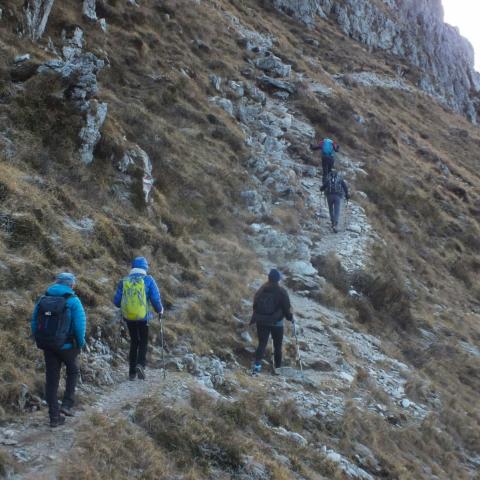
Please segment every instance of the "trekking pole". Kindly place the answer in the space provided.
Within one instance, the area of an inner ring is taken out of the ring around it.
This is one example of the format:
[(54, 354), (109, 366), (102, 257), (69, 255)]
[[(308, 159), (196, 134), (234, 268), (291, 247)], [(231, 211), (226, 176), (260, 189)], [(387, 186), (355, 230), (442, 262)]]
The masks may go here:
[(299, 364), (301, 373), (303, 377), (303, 366), (300, 351), (299, 347), (298, 336), (296, 326), (296, 324), (294, 320), (292, 327), (293, 325), (293, 333), (295, 338), (296, 354), (297, 360)]
[(346, 203), (344, 215), (344, 230), (345, 232), (349, 223), (349, 211), (350, 209), (349, 200), (346, 200)]
[(164, 350), (165, 352), (164, 345), (164, 338), (163, 319), (163, 314), (159, 314), (160, 326), (161, 339), (161, 343), (162, 355), (161, 353), (162, 360), (163, 376), (165, 380), (166, 378), (166, 370), (165, 363)]

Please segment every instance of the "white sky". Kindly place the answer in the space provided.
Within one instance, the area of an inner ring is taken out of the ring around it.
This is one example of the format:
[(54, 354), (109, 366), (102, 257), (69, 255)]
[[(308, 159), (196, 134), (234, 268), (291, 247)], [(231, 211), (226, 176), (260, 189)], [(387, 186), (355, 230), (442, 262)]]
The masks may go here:
[(442, 0), (445, 14), (445, 22), (455, 26), (459, 27), (461, 35), (467, 38), (472, 44), (475, 50), (475, 56), (476, 70), (480, 71), (480, 30), (479, 26), (480, 18), (480, 0)]

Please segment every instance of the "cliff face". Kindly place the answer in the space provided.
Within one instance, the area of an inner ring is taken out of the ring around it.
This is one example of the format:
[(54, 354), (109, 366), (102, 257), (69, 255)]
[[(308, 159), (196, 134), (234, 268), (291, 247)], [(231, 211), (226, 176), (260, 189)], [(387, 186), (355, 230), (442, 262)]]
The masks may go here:
[(455, 111), (466, 115), (472, 122), (476, 123), (480, 105), (480, 75), (474, 70), (474, 52), (470, 43), (460, 35), (457, 29), (445, 23), (441, 0), (273, 0), (274, 6), (313, 28), (317, 18), (332, 19), (337, 22), (344, 33), (371, 48), (377, 48), (397, 56), (419, 69), (418, 87), (432, 95)]

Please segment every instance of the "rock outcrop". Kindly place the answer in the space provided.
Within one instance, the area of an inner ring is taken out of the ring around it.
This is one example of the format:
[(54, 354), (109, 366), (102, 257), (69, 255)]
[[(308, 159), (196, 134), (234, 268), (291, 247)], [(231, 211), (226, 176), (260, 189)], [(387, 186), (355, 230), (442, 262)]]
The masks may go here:
[(40, 66), (38, 70), (40, 74), (52, 74), (60, 76), (66, 84), (64, 94), (67, 99), (73, 102), (76, 108), (85, 115), (85, 124), (79, 135), (82, 143), (80, 149), (80, 156), (83, 163), (90, 164), (93, 160), (93, 151), (101, 137), (100, 130), (105, 120), (107, 113), (107, 104), (98, 102), (94, 98), (97, 93), (97, 74), (104, 66), (104, 61), (99, 59), (92, 53), (83, 51), (83, 31), (78, 27), (69, 33), (64, 31), (62, 35), (64, 44), (62, 50), (63, 58), (53, 59)]
[(382, 5), (370, 0), (346, 0), (341, 2), (337, 0), (272, 0), (276, 8), (296, 18), (311, 28), (314, 24), (317, 16), (334, 19), (345, 34), (369, 47), (384, 50), (405, 60), (421, 72), (417, 86), (455, 111), (465, 115), (473, 122), (477, 122), (480, 106), (480, 74), (474, 70), (474, 52), (470, 43), (460, 35), (456, 28), (444, 23), (443, 9), (440, 0), (383, 0)]
[(97, 21), (96, 8), (96, 0), (84, 0), (83, 5), (83, 11), (82, 9), (83, 16), (89, 20), (93, 21)]
[(153, 187), (154, 179), (152, 173), (152, 163), (147, 153), (137, 145), (134, 145), (127, 150), (117, 166), (120, 171), (126, 175), (125, 182), (129, 184), (134, 181), (135, 175), (130, 175), (132, 168), (140, 173), (142, 184), (143, 199), (144, 199), (146, 205), (149, 201), (151, 191)]
[(45, 30), (51, 10), (55, 0), (30, 0), (26, 3), (25, 10), (25, 15), (26, 29), (28, 34), (33, 41), (39, 40), (43, 34)]

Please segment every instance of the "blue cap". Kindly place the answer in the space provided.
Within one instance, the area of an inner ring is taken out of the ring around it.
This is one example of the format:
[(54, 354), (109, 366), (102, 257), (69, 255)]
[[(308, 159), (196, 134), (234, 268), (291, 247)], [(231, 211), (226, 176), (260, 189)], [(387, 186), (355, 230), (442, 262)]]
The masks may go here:
[(143, 257), (136, 257), (132, 262), (132, 268), (138, 268), (142, 269), (146, 271), (148, 270), (148, 264), (147, 260)]
[(67, 272), (62, 272), (56, 276), (56, 283), (59, 284), (71, 287), (76, 283), (76, 278), (74, 274)]
[(273, 268), (269, 271), (268, 278), (271, 282), (277, 283), (279, 282), (281, 278), (281, 274), (277, 269)]

